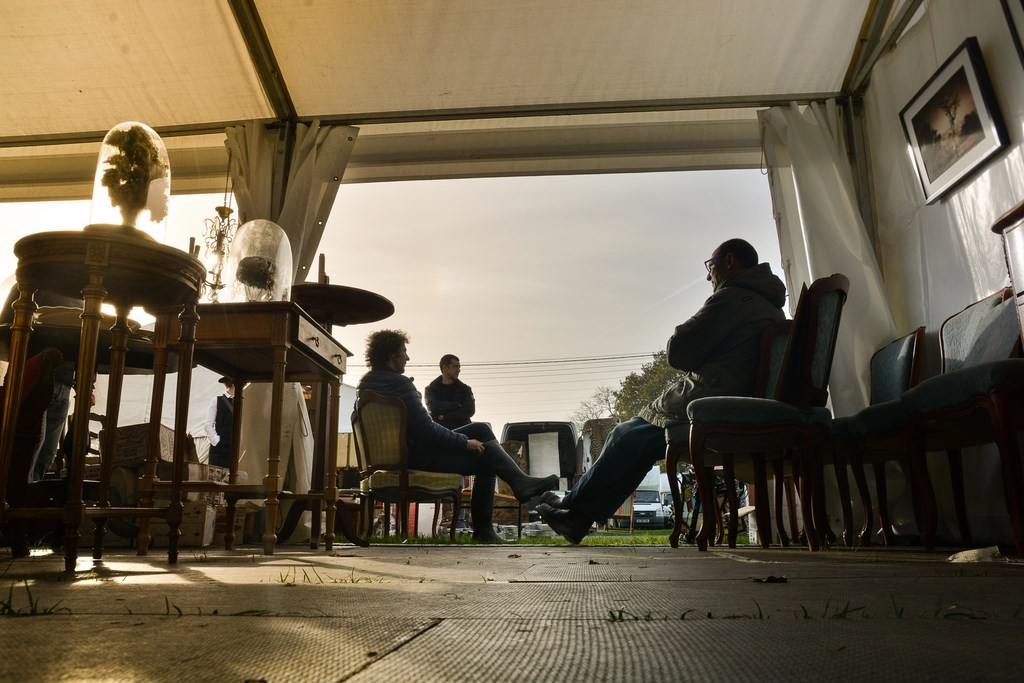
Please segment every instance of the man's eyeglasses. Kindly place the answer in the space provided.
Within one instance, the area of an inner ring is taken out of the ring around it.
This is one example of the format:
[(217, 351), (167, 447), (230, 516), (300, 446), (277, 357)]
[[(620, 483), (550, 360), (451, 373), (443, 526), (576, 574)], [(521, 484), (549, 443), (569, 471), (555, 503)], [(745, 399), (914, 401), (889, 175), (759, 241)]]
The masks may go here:
[(703, 262), (706, 268), (708, 273), (710, 274), (712, 265), (717, 263), (717, 257), (713, 257)]

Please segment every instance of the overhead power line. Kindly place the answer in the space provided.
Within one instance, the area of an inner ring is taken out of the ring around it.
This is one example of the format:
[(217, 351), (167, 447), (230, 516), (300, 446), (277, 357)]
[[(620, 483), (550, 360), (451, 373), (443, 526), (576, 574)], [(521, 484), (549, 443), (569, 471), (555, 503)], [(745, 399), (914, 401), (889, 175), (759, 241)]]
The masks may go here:
[[(649, 357), (654, 354), (649, 351), (645, 353), (627, 353), (619, 355), (598, 355), (563, 358), (537, 358), (529, 360), (484, 360), (477, 362), (466, 361), (462, 363), (462, 368), (483, 368), (497, 366), (546, 366), (560, 364), (572, 364), (572, 362), (596, 362), (604, 360), (627, 360)], [(408, 368), (437, 368), (436, 362), (411, 362)]]

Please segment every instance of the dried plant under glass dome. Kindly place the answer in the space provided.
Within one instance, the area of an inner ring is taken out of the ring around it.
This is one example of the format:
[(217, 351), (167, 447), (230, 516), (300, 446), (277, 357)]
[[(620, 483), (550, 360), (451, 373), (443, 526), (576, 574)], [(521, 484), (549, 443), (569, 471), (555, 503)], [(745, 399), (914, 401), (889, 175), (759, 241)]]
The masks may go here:
[(281, 227), (269, 220), (258, 219), (244, 223), (238, 230), (231, 244), (226, 271), (227, 282), (221, 300), (235, 302), (250, 301), (287, 301), (290, 297), (290, 286), (292, 274), (291, 244)]
[(123, 122), (112, 128), (105, 137), (100, 149), (94, 185), (90, 228), (111, 230), (121, 234), (162, 241), (170, 196), (170, 169), (166, 149), (160, 137), (148, 126), (135, 122)]

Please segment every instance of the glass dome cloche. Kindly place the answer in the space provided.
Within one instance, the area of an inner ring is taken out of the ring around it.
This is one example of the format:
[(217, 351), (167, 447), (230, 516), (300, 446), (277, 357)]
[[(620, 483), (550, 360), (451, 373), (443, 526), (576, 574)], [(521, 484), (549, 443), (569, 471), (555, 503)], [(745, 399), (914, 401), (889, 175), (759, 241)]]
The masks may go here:
[(85, 230), (100, 230), (117, 234), (162, 242), (164, 238), (170, 194), (170, 166), (165, 145), (156, 132), (144, 124), (136, 122), (123, 122), (113, 127), (106, 135), (100, 148), (92, 198), (90, 224)]
[(231, 244), (224, 274), (227, 282), (218, 299), (222, 302), (289, 301), (292, 275), (292, 258), (290, 242), (282, 227), (269, 220), (257, 219), (246, 222), (240, 226)]

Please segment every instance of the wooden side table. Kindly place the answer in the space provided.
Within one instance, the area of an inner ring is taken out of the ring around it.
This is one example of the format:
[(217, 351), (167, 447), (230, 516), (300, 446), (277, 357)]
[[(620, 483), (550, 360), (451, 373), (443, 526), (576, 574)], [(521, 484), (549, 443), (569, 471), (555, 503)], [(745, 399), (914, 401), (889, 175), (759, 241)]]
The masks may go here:
[[(337, 446), (337, 424), (335, 420), (325, 439), (316, 439), (314, 459), (314, 483), (323, 482), (321, 490), (313, 490), (309, 495), (293, 494), (281, 495), (280, 444), (284, 382), (324, 383), (329, 389), (327, 415), (337, 415), (341, 381), (350, 353), (302, 309), (292, 302), (204, 303), (196, 308), (202, 323), (196, 331), (195, 359), (198, 364), (232, 378), (237, 388), (248, 382), (272, 382), (271, 415), (267, 476), (261, 484), (237, 484), (237, 472), (241, 439), (244, 392), (235, 393), (235, 401), (230, 476), (228, 482), (182, 482), (179, 491), (224, 493), (228, 503), (225, 543), (229, 550), (233, 545), (233, 526), (236, 500), (243, 498), (264, 497), (267, 520), (276, 520), (280, 498), (312, 498), (323, 502), (326, 509), (325, 547), (329, 550), (333, 547), (337, 495), (336, 476)], [(176, 318), (171, 310), (158, 314), (154, 343), (157, 359), (171, 347), (183, 355), (184, 318)], [(139, 484), (144, 496), (166, 487), (168, 483), (155, 480), (155, 462)], [(273, 554), (277, 540), (273, 524), (269, 522), (263, 536), (264, 554)], [(154, 384), (154, 411), (162, 403), (161, 373), (158, 369)], [(317, 548), (320, 540), (314, 534), (310, 545)], [(140, 548), (146, 538), (145, 527), (140, 534)]]
[[(101, 450), (103, 455), (98, 505), (87, 507), (83, 501), (84, 464), (89, 443), (89, 415), (93, 382), (97, 364), (102, 303), (112, 304), (116, 312), (109, 358), (109, 390), (106, 411), (110, 425), (117, 424), (129, 334), (127, 315), (132, 307), (139, 306), (151, 313), (162, 308), (180, 312), (179, 362), (186, 371), (178, 374), (187, 388), (195, 328), (195, 308), (206, 272), (202, 263), (188, 254), (168, 246), (129, 235), (122, 226), (89, 226), (85, 230), (37, 233), (19, 240), (13, 248), (18, 260), (16, 278), (20, 291), (10, 332), (10, 364), (6, 381), (8, 386), (21, 387), (35, 309), (34, 292), (40, 288), (84, 300), (76, 370), (71, 462), (67, 500), (63, 508), (8, 508), (5, 494), (13, 453), (13, 429), (19, 409), (19, 391), (6, 391), (2, 416), (4, 428), (0, 444), (0, 523), (7, 517), (63, 518), (65, 529), (65, 568), (73, 572), (77, 562), (81, 523), (87, 516), (95, 519), (93, 558), (100, 559), (107, 517), (165, 517), (170, 528), (168, 562), (175, 562), (182, 507), (178, 493), (183, 457), (187, 415), (179, 403), (175, 431), (175, 473), (171, 504), (168, 508), (110, 507), (109, 490), (116, 430), (108, 429)], [(151, 459), (157, 457), (151, 440)], [(159, 434), (158, 417), (154, 433)]]

